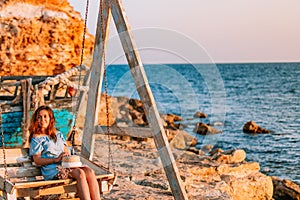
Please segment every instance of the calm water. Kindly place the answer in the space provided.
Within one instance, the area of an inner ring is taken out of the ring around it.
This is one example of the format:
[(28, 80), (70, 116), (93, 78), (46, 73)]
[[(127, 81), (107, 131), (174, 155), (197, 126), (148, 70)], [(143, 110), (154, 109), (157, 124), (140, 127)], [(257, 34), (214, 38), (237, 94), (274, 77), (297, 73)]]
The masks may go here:
[[(193, 129), (197, 121), (213, 124), (215, 128), (222, 130), (222, 134), (207, 136), (197, 136), (199, 140), (199, 147), (205, 144), (210, 144), (224, 149), (241, 148), (247, 152), (247, 161), (258, 161), (261, 165), (261, 169), (264, 173), (292, 180), (300, 184), (300, 77), (300, 63), (259, 63), (255, 64), (193, 64), (145, 65), (145, 70), (160, 113), (173, 113), (182, 116), (185, 121), (181, 122), (188, 125), (185, 130), (194, 136)], [(125, 96), (133, 98), (138, 98), (136, 90), (127, 65), (113, 65), (108, 67), (107, 73), (109, 94), (115, 96)], [(243, 134), (242, 129), (244, 123), (252, 120), (262, 127), (274, 131), (270, 134), (256, 135)], [(208, 115), (208, 119), (194, 119), (193, 116), (196, 111), (202, 111)]]

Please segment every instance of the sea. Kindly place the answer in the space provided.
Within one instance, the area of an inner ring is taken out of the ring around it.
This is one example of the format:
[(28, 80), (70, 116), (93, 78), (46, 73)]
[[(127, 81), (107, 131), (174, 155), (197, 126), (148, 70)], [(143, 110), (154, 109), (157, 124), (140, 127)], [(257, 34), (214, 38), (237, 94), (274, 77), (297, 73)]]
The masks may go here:
[[(106, 76), (103, 86), (111, 96), (123, 96), (140, 99), (136, 87), (142, 84), (142, 79), (147, 80), (155, 100), (159, 112), (164, 114), (171, 113), (181, 116), (183, 120), (177, 123), (182, 123), (188, 133), (198, 138), (198, 148), (208, 145), (225, 150), (236, 149), (244, 149), (247, 155), (246, 160), (259, 162), (263, 173), (268, 175), (291, 180), (300, 185), (300, 63), (227, 63), (222, 64), (206, 63), (202, 64), (144, 64), (145, 76), (139, 75), (137, 79), (132, 78), (131, 72), (136, 73), (135, 69), (130, 70), (128, 65), (107, 65)], [(204, 122), (223, 132), (220, 134), (203, 136), (193, 133), (196, 122)], [(272, 132), (268, 134), (247, 134), (242, 131), (244, 124), (251, 120), (260, 126)], [(207, 114), (207, 118), (195, 118), (194, 114), (199, 111)]]

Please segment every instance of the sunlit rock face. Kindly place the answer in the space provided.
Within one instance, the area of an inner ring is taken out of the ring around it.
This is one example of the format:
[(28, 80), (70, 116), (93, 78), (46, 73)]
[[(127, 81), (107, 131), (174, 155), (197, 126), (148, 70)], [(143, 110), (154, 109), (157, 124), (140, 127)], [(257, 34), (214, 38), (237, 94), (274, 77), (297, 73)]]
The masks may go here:
[[(53, 75), (61, 73), (71, 68), (80, 64), (81, 53), (84, 27), (84, 21), (79, 12), (76, 12), (67, 0), (2, 0), (0, 3), (0, 76), (25, 75)], [(90, 58), (93, 50), (94, 36), (87, 32), (85, 41), (84, 56), (85, 59)]]

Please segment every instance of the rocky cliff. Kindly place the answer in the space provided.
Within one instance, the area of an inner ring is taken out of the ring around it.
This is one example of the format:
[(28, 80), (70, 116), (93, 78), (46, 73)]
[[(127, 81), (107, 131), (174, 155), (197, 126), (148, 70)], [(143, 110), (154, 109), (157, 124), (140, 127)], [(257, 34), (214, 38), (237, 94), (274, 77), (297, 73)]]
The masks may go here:
[[(0, 3), (0, 76), (25, 75), (52, 75), (61, 73), (71, 68), (80, 64), (80, 59), (84, 26), (84, 21), (79, 12), (76, 12), (67, 0), (2, 0)], [(89, 58), (93, 49), (94, 36), (87, 33), (85, 42), (84, 57)]]

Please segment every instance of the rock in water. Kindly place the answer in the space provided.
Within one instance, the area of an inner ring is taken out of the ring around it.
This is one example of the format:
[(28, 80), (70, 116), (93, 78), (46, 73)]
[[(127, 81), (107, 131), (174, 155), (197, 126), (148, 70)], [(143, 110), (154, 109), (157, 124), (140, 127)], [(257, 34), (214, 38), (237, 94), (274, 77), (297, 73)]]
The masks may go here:
[(200, 122), (198, 122), (195, 126), (194, 130), (193, 131), (198, 134), (202, 135), (215, 134), (221, 133), (221, 131), (214, 128), (204, 123)]
[(261, 133), (270, 133), (271, 131), (266, 129), (259, 126), (253, 121), (248, 121), (250, 122), (246, 122), (243, 127), (243, 132), (246, 133), (254, 134)]
[[(80, 60), (84, 25), (84, 21), (81, 17), (80, 13), (75, 11), (71, 6), (67, 0), (6, 0), (0, 2), (0, 76), (23, 75), (53, 75), (61, 73), (71, 68), (80, 64)], [(86, 32), (84, 58), (90, 58), (93, 50), (94, 36)]]

